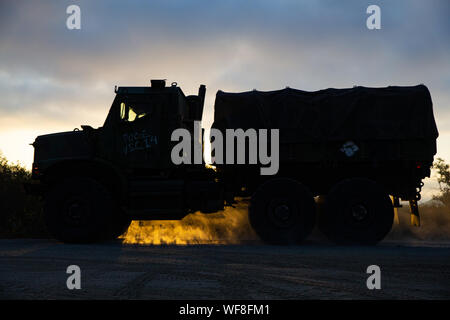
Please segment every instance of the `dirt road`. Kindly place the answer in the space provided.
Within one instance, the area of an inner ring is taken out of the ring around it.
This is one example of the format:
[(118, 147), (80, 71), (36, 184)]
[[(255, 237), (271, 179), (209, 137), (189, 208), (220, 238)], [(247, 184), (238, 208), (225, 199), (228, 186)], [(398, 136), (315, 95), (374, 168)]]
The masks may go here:
[[(450, 299), (450, 243), (415, 243), (387, 242), (375, 247), (344, 247), (311, 242), (301, 246), (280, 247), (257, 244), (237, 245), (146, 246), (124, 245), (119, 241), (93, 245), (69, 245), (50, 240), (0, 240), (0, 298), (5, 299), (98, 299), (441, 299)], [(381, 290), (367, 290), (366, 281), (369, 276), (366, 272), (367, 267), (374, 264), (381, 268)], [(67, 276), (66, 270), (69, 265), (78, 265), (81, 269), (81, 289), (68, 290), (66, 284)]]

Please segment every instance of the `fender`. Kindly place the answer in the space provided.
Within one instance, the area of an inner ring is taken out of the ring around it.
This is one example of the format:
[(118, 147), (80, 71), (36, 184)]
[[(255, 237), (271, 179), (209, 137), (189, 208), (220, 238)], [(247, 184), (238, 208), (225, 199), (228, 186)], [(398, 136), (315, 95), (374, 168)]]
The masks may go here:
[(111, 163), (100, 158), (84, 157), (79, 158), (63, 159), (56, 159), (33, 164), (33, 175), (34, 179), (40, 180), (41, 184), (47, 186), (53, 184), (57, 180), (61, 179), (61, 177), (80, 176), (89, 176), (99, 180), (105, 184), (109, 188), (122, 200), (125, 199), (128, 189), (127, 180), (118, 167)]

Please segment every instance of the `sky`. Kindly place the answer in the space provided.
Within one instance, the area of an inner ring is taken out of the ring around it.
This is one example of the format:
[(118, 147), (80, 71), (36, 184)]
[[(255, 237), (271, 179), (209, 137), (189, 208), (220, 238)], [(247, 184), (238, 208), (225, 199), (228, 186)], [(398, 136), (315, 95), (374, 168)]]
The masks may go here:
[[(83, 124), (102, 126), (114, 96), (114, 86), (148, 86), (151, 79), (167, 79), (168, 83), (177, 82), (186, 94), (196, 94), (199, 84), (206, 84), (207, 90), (203, 126), (208, 127), (212, 123), (214, 98), (217, 91), (277, 90), (287, 86), (310, 91), (333, 87), (408, 85), (424, 84), (430, 89), (439, 134), (437, 155), (450, 162), (450, 0), (353, 1), (249, 0), (218, 0), (88, 1), (1, 0), (0, 5), (0, 150), (11, 161), (30, 167), (34, 156), (31, 144), (37, 135), (70, 130)], [(67, 7), (75, 4), (81, 8), (81, 30), (70, 30), (66, 27)], [(381, 30), (369, 30), (366, 25), (368, 5), (378, 5), (381, 10)], [(427, 192), (436, 189), (436, 183), (429, 182)]]

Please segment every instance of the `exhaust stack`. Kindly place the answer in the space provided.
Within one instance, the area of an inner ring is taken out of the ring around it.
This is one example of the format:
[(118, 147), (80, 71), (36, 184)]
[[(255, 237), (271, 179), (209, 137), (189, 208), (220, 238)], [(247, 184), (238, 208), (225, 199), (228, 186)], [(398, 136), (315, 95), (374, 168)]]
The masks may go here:
[(200, 109), (203, 110), (205, 97), (206, 91), (206, 86), (202, 84), (203, 85), (200, 85), (198, 93), (198, 97), (200, 98)]

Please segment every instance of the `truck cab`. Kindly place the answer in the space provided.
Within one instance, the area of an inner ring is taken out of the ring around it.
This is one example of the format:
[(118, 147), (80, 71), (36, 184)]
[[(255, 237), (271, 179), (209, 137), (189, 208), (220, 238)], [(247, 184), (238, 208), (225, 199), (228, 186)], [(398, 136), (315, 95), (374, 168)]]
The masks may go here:
[(186, 96), (176, 83), (166, 86), (164, 80), (152, 80), (150, 87), (115, 87), (116, 94), (103, 126), (97, 129), (84, 125), (74, 131), (38, 136), (33, 144), (35, 151), (32, 175), (39, 184), (34, 186), (45, 198), (46, 221), (49, 231), (58, 239), (68, 242), (87, 242), (108, 238), (115, 238), (126, 230), (131, 220), (162, 219), (180, 219), (192, 211), (202, 210), (206, 212), (215, 211), (223, 207), (223, 201), (214, 178), (214, 172), (203, 164), (186, 166), (173, 164), (171, 160), (171, 151), (175, 142), (171, 141), (171, 132), (179, 127), (192, 131), (194, 121), (201, 121), (206, 86), (200, 86), (198, 95)]

